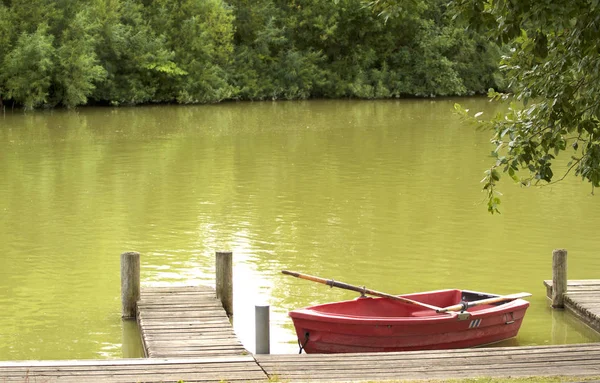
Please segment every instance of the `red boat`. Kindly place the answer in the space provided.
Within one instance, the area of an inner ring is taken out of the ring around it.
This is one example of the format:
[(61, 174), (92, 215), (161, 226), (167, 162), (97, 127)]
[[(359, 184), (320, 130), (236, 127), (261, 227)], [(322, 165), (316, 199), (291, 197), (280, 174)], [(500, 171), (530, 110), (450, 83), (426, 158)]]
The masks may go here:
[[(530, 302), (520, 299), (506, 299), (498, 295), (453, 289), (402, 295), (395, 299), (362, 297), (353, 300), (319, 305), (291, 311), (289, 314), (293, 321), (301, 348), (307, 353), (389, 352), (396, 351), (462, 348), (486, 345), (516, 336)], [(460, 312), (453, 311), (459, 304), (464, 309)], [(456, 306), (451, 310), (448, 306)], [(482, 304), (490, 301), (494, 303)]]

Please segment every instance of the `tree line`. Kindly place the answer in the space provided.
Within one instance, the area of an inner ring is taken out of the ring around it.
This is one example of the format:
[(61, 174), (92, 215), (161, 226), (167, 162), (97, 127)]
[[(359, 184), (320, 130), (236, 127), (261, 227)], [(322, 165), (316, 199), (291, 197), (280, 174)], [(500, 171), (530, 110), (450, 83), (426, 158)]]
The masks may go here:
[(303, 99), (310, 98), (387, 98), (411, 96), (421, 97), (478, 94), (502, 85), (496, 70), (500, 55), (498, 46), (451, 17), (444, 0), (413, 0), (395, 8), (394, 17), (382, 17), (376, 6), (369, 6), (360, 0), (0, 0), (0, 104), (15, 104), (28, 109), (59, 106), (73, 107), (86, 104), (131, 105), (147, 103), (210, 103), (225, 100)]

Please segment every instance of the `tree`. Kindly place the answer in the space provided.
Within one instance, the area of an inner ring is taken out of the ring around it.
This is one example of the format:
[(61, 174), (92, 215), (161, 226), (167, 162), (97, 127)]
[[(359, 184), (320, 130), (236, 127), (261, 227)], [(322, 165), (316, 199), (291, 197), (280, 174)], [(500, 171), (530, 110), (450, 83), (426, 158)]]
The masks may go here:
[(231, 97), (233, 89), (228, 82), (228, 75), (226, 69), (232, 59), (233, 45), (233, 18), (231, 10), (222, 0), (157, 0), (150, 3), (146, 10), (150, 23), (155, 31), (162, 31), (166, 39), (166, 47), (175, 54), (173, 60), (180, 70), (180, 76), (171, 81), (175, 84), (173, 98), (180, 103), (198, 103), (217, 102)]
[(87, 103), (88, 97), (95, 88), (95, 83), (101, 80), (107, 75), (103, 67), (99, 65), (95, 50), (95, 41), (91, 31), (93, 23), (89, 12), (85, 10), (77, 13), (68, 25), (67, 29), (62, 32), (61, 43), (56, 52), (57, 62), (57, 68), (55, 82), (56, 89), (54, 95), (57, 101), (70, 108)]
[[(2, 64), (7, 53), (10, 49), (11, 40), (10, 35), (11, 27), (11, 23), (9, 17), (10, 13), (8, 8), (0, 1), (0, 69), (2, 66)], [(3, 76), (0, 76), (0, 108), (3, 104), (3, 99), (7, 96), (5, 87), (1, 78)]]
[(59, 105), (73, 107), (90, 102), (115, 105), (127, 105), (158, 102), (199, 103), (216, 102), (226, 99), (288, 99), (357, 97), (370, 99), (411, 96), (427, 97), (481, 93), (495, 84), (494, 47), (475, 33), (467, 33), (453, 25), (446, 8), (446, 0), (380, 0), (394, 2), (397, 12), (386, 20), (374, 13), (360, 0), (32, 0), (25, 1), (0, 0), (0, 102), (10, 102), (30, 108)]
[(106, 79), (97, 85), (91, 96), (95, 100), (101, 102), (107, 102), (113, 105), (130, 105), (155, 101), (164, 102), (172, 101), (174, 97), (158, 89), (184, 73), (173, 61), (174, 53), (166, 48), (166, 40), (163, 35), (155, 33), (148, 24), (146, 17), (146, 10), (139, 0), (93, 0), (93, 10), (98, 26), (95, 35), (96, 53), (101, 64), (106, 72)]
[(34, 33), (23, 32), (19, 37), (14, 47), (5, 57), (3, 61), (3, 71), (0, 75), (0, 82), (6, 90), (6, 97), (24, 105), (26, 109), (32, 109), (47, 102), (52, 81), (52, 74), (54, 70), (54, 60), (55, 50), (53, 46), (53, 36), (47, 33), (48, 26), (42, 23)]
[[(597, 0), (454, 0), (453, 4), (459, 14), (472, 28), (489, 33), (490, 37), (509, 46), (508, 54), (502, 58), (501, 65), (510, 83), (510, 93), (502, 94), (490, 91), (492, 99), (512, 99), (508, 112), (485, 121), (478, 112), (472, 118), (493, 131), (492, 143), (495, 147), (492, 153), (495, 159), (482, 181), (488, 197), (488, 210), (492, 213), (498, 212), (500, 198), (496, 188), (502, 172), (524, 185), (553, 183), (562, 180), (571, 172), (592, 184), (592, 193), (600, 184), (600, 47), (597, 42), (600, 35), (600, 8)], [(571, 155), (567, 170), (557, 177), (553, 170), (555, 157), (565, 152)], [(468, 112), (457, 107), (464, 115)]]

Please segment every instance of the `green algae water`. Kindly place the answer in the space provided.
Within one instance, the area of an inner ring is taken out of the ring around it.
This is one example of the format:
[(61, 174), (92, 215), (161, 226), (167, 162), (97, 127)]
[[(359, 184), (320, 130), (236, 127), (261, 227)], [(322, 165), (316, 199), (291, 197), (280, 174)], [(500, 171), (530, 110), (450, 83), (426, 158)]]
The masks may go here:
[(214, 251), (234, 251), (234, 329), (246, 347), (254, 351), (254, 304), (271, 304), (271, 352), (296, 353), (298, 349), (288, 311), (298, 307), (357, 297), (354, 293), (281, 275), (284, 268), (397, 294), (444, 288), (459, 288), (506, 294), (523, 291), (534, 294), (519, 336), (501, 345), (535, 345), (596, 342), (600, 336), (565, 313), (549, 309), (542, 281), (551, 278), (551, 253), (554, 248), (569, 249), (569, 279), (600, 278), (600, 261), (596, 229), (600, 223), (600, 197), (591, 195), (591, 188), (573, 177), (550, 187), (522, 189), (507, 179), (500, 188), (504, 195), (501, 215), (488, 215), (479, 179), (491, 163), (489, 133), (476, 130), (453, 114), (454, 101), (489, 115), (498, 108), (484, 99), (438, 100), (266, 102), (191, 106), (166, 106), (127, 108), (83, 108), (75, 111), (13, 112), (0, 113), (0, 360), (138, 357), (142, 355), (135, 323), (120, 321), (119, 253), (132, 250), (142, 253), (142, 284), (148, 286), (199, 284), (214, 285)]

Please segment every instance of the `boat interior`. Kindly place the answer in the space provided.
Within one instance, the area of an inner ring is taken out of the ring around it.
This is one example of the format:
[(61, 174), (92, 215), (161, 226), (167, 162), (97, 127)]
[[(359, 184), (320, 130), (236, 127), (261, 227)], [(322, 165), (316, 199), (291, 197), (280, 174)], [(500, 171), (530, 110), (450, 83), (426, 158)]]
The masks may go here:
[(450, 289), (448, 290), (442, 290), (418, 293), (402, 295), (404, 297), (434, 306), (441, 307), (445, 307), (458, 304), (464, 301), (467, 302), (471, 302), (494, 297), (497, 297), (498, 295), (473, 291), (467, 290)]
[[(308, 308), (314, 312), (318, 312), (327, 315), (362, 317), (403, 317), (426, 316), (435, 315), (435, 311), (426, 309), (418, 305), (403, 302), (386, 298), (379, 298), (361, 297), (354, 300), (319, 305)], [(458, 304), (465, 300), (469, 302), (499, 296), (497, 295), (464, 290), (452, 289), (450, 290), (442, 290), (402, 295), (402, 297), (417, 301), (441, 308)], [(469, 311), (476, 311), (491, 306), (485, 305), (471, 308)]]

